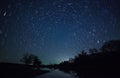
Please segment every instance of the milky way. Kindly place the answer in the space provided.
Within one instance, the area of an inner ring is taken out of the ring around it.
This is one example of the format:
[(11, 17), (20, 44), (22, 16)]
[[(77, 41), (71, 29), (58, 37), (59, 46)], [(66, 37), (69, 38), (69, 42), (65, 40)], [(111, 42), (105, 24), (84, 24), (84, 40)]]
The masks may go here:
[(45, 64), (54, 63), (58, 63), (64, 60), (68, 60), (69, 58), (73, 57), (77, 54), (82, 50), (88, 50), (91, 48), (100, 48), (105, 41), (111, 40), (120, 39), (120, 10), (119, 8), (120, 4), (119, 0), (5, 0), (1, 0), (0, 3), (0, 61), (11, 62), (19, 62), (19, 60), (25, 52), (26, 53), (31, 53), (39, 56), (39, 57)]

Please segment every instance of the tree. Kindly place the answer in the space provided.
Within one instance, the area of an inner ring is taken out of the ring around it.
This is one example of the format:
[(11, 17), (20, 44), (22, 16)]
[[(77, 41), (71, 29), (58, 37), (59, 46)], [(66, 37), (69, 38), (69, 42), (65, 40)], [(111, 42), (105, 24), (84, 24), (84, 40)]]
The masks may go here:
[(103, 53), (104, 52), (115, 52), (120, 51), (120, 40), (113, 40), (109, 41), (105, 43), (104, 44), (101, 49)]
[(92, 54), (94, 54), (98, 52), (99, 51), (95, 48), (91, 48), (93, 49), (89, 49), (89, 53)]
[(73, 58), (69, 58), (69, 63), (73, 63), (74, 61), (74, 59)]
[(37, 68), (38, 70), (39, 68), (42, 63), (38, 57), (34, 55), (33, 56), (33, 66)]
[(32, 62), (32, 55), (27, 53), (26, 54), (25, 53), (20, 61), (26, 64), (26, 65), (30, 65)]
[(23, 57), (20, 61), (26, 64), (27, 65), (32, 65), (36, 68), (39, 69), (40, 66), (42, 62), (41, 61), (36, 55), (26, 53), (26, 54), (23, 55)]
[(87, 54), (88, 53), (83, 50), (81, 52), (82, 57), (83, 56), (86, 56)]

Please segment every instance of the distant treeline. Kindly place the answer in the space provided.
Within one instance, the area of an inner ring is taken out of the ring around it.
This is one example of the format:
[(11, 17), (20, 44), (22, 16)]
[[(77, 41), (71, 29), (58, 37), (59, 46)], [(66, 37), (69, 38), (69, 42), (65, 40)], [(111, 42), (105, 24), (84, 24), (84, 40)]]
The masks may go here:
[(91, 70), (104, 70), (102, 71), (107, 70), (107, 71), (111, 70), (115, 70), (115, 71), (120, 69), (120, 40), (110, 40), (112, 41), (105, 42), (102, 47), (98, 50), (94, 48), (93, 49), (89, 49), (89, 52), (85, 52), (84, 50), (82, 51), (77, 55), (73, 58), (70, 58), (69, 61), (64, 61), (57, 65), (54, 65), (55, 68), (58, 68), (62, 70), (70, 70), (83, 71), (84, 69), (84, 71), (88, 70), (86, 71)]

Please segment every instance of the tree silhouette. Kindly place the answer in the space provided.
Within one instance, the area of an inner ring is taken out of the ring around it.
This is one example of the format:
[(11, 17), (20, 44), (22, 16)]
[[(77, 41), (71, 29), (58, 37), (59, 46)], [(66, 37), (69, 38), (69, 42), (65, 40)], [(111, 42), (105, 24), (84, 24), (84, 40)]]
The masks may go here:
[(30, 65), (32, 62), (32, 55), (27, 53), (26, 54), (25, 53), (20, 61), (26, 64), (26, 65)]
[(40, 59), (35, 55), (26, 53), (26, 55), (25, 53), (20, 61), (26, 64), (27, 65), (33, 65), (36, 69), (40, 69), (39, 68), (42, 63)]
[(39, 68), (42, 63), (38, 57), (34, 55), (33, 56), (33, 66), (38, 69), (39, 69)]
[(74, 61), (74, 59), (73, 58), (69, 58), (69, 63), (73, 63)]
[(67, 70), (73, 70), (78, 72), (92, 70), (97, 71), (101, 71), (103, 70), (109, 72), (109, 70), (116, 71), (116, 70), (120, 70), (120, 59), (119, 61), (120, 57), (120, 40), (110, 40), (112, 41), (105, 42), (101, 48), (100, 49), (102, 50), (98, 50), (94, 48), (90, 49), (89, 48), (89, 53), (84, 51), (84, 50), (82, 51), (73, 58), (70, 58), (69, 61), (65, 61), (61, 63), (60, 63), (58, 67), (61, 69), (66, 71)]
[(105, 43), (104, 44), (101, 49), (103, 52), (110, 52), (113, 51), (111, 52), (115, 51), (113, 52), (120, 51), (120, 40), (112, 40), (110, 41), (109, 41)]
[(89, 49), (89, 54), (94, 54), (98, 52), (99, 51), (95, 48), (91, 48), (93, 49)]

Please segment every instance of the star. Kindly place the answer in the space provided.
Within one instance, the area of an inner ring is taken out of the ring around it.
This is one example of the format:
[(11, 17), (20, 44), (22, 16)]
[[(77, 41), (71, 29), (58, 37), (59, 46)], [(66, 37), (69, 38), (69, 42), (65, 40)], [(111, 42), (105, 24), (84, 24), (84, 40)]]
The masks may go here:
[(7, 12), (5, 11), (3, 15), (4, 16), (6, 16)]
[(101, 43), (100, 42), (100, 40), (97, 40), (97, 44)]

